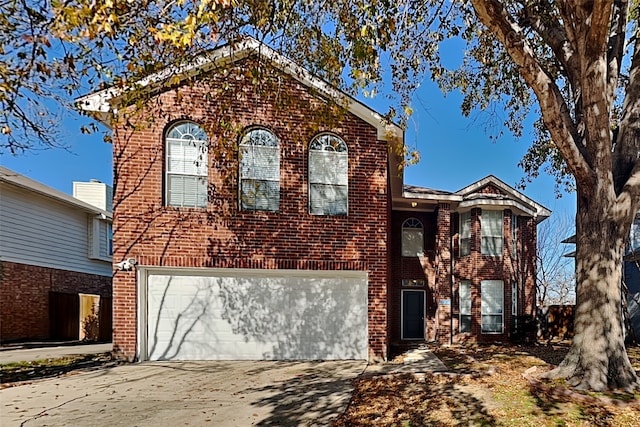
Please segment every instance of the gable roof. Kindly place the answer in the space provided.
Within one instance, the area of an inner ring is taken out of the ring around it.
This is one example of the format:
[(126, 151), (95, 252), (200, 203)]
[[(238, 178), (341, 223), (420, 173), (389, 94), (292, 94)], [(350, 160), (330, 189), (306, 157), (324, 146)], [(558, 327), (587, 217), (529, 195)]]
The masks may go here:
[[(367, 106), (323, 80), (313, 75), (307, 70), (254, 38), (246, 37), (237, 43), (228, 44), (198, 56), (194, 60), (187, 64), (179, 66), (170, 66), (158, 72), (152, 74), (135, 83), (135, 87), (150, 92), (163, 90), (163, 85), (170, 77), (173, 81), (177, 78), (181, 82), (188, 78), (211, 70), (216, 66), (232, 63), (245, 58), (253, 54), (257, 54), (268, 61), (276, 67), (304, 85), (318, 91), (321, 95), (334, 100), (344, 107), (351, 113), (368, 123), (377, 129), (378, 139), (386, 141), (402, 140), (404, 134), (400, 127), (383, 119), (381, 115)], [(98, 120), (108, 126), (112, 115), (116, 113), (120, 106), (119, 102), (125, 94), (134, 88), (122, 89), (112, 87), (92, 93), (76, 99), (76, 104), (79, 109), (91, 113)]]
[[(490, 175), (457, 191), (456, 194), (462, 197), (459, 207), (460, 211), (477, 207), (485, 207), (498, 206), (503, 207), (507, 206), (520, 211), (530, 216), (535, 217), (539, 223), (551, 215), (551, 211), (505, 183), (493, 175)], [(479, 191), (488, 186), (493, 186), (502, 192), (501, 194), (491, 193), (484, 193)]]
[(0, 165), (0, 183), (5, 183), (24, 190), (39, 194), (91, 214), (103, 215), (105, 219), (112, 220), (112, 214), (80, 200), (70, 195), (47, 186), (41, 183)]
[[(404, 185), (402, 195), (394, 198), (394, 207), (401, 209), (413, 206), (413, 201), (424, 208), (435, 209), (436, 205), (441, 202), (453, 204), (454, 210), (462, 212), (478, 207), (489, 209), (502, 209), (506, 207), (528, 216), (535, 217), (538, 223), (551, 216), (551, 211), (513, 188), (494, 176), (490, 175), (455, 192), (450, 192), (408, 185)], [(487, 193), (480, 191), (487, 186), (494, 186), (501, 193)]]

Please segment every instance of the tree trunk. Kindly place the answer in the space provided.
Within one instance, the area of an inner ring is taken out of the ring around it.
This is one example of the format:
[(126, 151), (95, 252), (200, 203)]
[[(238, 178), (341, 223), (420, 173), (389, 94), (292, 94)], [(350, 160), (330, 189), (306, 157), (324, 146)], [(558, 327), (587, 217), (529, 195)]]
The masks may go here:
[(623, 389), (629, 391), (639, 388), (638, 378), (630, 363), (625, 347), (622, 320), (621, 280), (622, 276), (622, 260), (625, 241), (630, 229), (630, 224), (611, 214), (616, 201), (609, 200), (604, 191), (599, 191), (595, 188), (578, 184), (577, 193), (578, 198), (576, 220), (576, 276), (577, 282), (574, 327), (574, 336), (572, 346), (562, 363), (547, 375), (548, 378), (565, 378), (569, 384), (579, 389), (587, 389), (598, 391)]

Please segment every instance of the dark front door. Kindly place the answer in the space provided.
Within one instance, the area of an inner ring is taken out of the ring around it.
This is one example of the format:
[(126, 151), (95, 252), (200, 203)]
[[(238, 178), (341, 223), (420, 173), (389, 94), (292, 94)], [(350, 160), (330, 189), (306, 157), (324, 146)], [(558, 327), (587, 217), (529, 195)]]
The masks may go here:
[(425, 291), (403, 290), (402, 293), (402, 339), (425, 339)]

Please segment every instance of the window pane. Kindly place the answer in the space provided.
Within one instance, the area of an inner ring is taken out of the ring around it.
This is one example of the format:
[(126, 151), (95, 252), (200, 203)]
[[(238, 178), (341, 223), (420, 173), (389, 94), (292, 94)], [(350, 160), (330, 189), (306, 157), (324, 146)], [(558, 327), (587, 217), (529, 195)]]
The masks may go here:
[(252, 129), (244, 136), (240, 146), (240, 209), (248, 210), (278, 211), (280, 195), (280, 149), (278, 141), (274, 134), (265, 129)]
[(470, 332), (471, 330), (471, 315), (460, 315), (460, 324), (459, 326), (460, 332)]
[(469, 315), (471, 314), (471, 281), (461, 281), (459, 285), (460, 314)]
[(244, 210), (254, 210), (277, 211), (279, 210), (279, 205), (280, 191), (279, 182), (269, 181), (244, 179), (241, 183), (241, 208)]
[(503, 300), (504, 287), (503, 282), (499, 280), (485, 280), (481, 282), (481, 302), (482, 324), (482, 332), (502, 332), (504, 298)]
[(465, 212), (460, 214), (459, 234), (460, 236), (459, 242), (459, 246), (460, 256), (465, 256), (470, 254), (470, 247), (471, 225), (471, 212)]
[(206, 207), (207, 201), (208, 170), (207, 149), (207, 138), (205, 133), (196, 123), (184, 122), (174, 126), (168, 131), (166, 141), (166, 204), (173, 206), (196, 207)]
[(167, 201), (170, 206), (193, 207), (206, 207), (207, 195), (207, 180), (197, 176), (177, 175), (168, 175), (167, 180)]
[(483, 255), (498, 256), (502, 256), (503, 246), (503, 215), (502, 211), (489, 211), (483, 210), (481, 215), (481, 252)]
[(348, 204), (348, 187), (344, 186), (316, 184), (310, 184), (310, 211), (312, 214), (333, 215), (347, 214)]
[(309, 181), (312, 183), (325, 184), (344, 185), (348, 185), (348, 157), (347, 153), (341, 153), (322, 151), (310, 151), (309, 158)]
[(503, 251), (503, 237), (482, 237), (481, 244), (481, 251), (482, 255), (501, 256)]
[(257, 179), (279, 181), (280, 175), (279, 147), (249, 146), (243, 146), (241, 149), (241, 179)]
[(309, 205), (310, 213), (323, 215), (332, 214), (347, 214), (348, 210), (348, 153), (346, 143), (334, 135), (324, 134), (316, 137), (309, 145), (308, 179), (309, 183)]
[(459, 285), (459, 302), (460, 324), (460, 332), (471, 332), (471, 281), (461, 281)]
[(402, 233), (402, 256), (410, 257), (411, 256), (419, 256), (423, 255), (423, 233), (422, 229), (403, 228)]

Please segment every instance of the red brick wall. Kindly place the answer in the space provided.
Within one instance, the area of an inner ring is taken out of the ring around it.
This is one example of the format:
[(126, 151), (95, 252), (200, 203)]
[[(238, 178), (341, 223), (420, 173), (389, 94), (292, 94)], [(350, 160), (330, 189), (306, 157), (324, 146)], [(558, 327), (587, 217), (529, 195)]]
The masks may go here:
[[(425, 290), (426, 305), (427, 339), (435, 339), (435, 314), (436, 310), (435, 287), (436, 282), (435, 269), (435, 253), (437, 229), (437, 218), (435, 212), (393, 211), (390, 231), (391, 275), (391, 280), (389, 288), (389, 294), (390, 342), (396, 344), (401, 340), (401, 298), (403, 289)], [(424, 227), (424, 244), (425, 258), (421, 260), (417, 257), (402, 257), (402, 226), (405, 220), (412, 217), (419, 219)], [(420, 279), (425, 280), (425, 287), (402, 287), (402, 279)]]
[(49, 312), (49, 292), (78, 293), (96, 294), (103, 296), (111, 296), (111, 277), (90, 274), (8, 262), (0, 262), (0, 340), (5, 341), (12, 340), (45, 339), (50, 337)]
[[(234, 70), (222, 82), (215, 79), (164, 93), (146, 103), (147, 109), (140, 116), (124, 118), (114, 133), (114, 221), (115, 260), (134, 256), (141, 265), (199, 267), (293, 269), (325, 269), (366, 270), (369, 275), (369, 345), (371, 358), (385, 358), (387, 350), (387, 224), (389, 207), (387, 189), (387, 145), (377, 139), (377, 130), (367, 123), (320, 100), (292, 78), (266, 68), (255, 86), (247, 72)], [(203, 126), (210, 139), (209, 164), (209, 201), (206, 209), (163, 207), (163, 134), (168, 125), (178, 119), (190, 119)], [(248, 212), (238, 210), (237, 141), (244, 128), (254, 125), (266, 127), (279, 138), (281, 150), (280, 212)], [(331, 131), (343, 138), (349, 148), (349, 210), (347, 216), (317, 216), (308, 214), (307, 145), (317, 132)], [(125, 358), (134, 358), (136, 349), (136, 285), (134, 272), (118, 272), (114, 277), (114, 344)], [(243, 64), (245, 71), (251, 64)]]
[[(483, 342), (504, 341), (510, 338), (512, 321), (512, 282), (516, 282), (519, 290), (518, 301), (518, 315), (535, 314), (535, 276), (536, 228), (535, 219), (528, 217), (518, 217), (517, 258), (512, 257), (512, 229), (511, 222), (514, 217), (509, 209), (504, 210), (503, 221), (504, 238), (503, 253), (501, 257), (483, 256), (480, 252), (481, 235), (480, 230), (480, 221), (481, 209), (472, 209), (471, 214), (472, 227), (471, 242), (471, 255), (459, 258), (458, 243), (458, 215), (456, 215), (454, 232), (455, 237), (454, 252), (455, 258), (454, 311), (454, 341), (461, 341), (469, 340)], [(504, 334), (481, 334), (481, 280), (502, 280), (504, 284)], [(457, 286), (461, 280), (471, 280), (472, 312), (471, 333), (458, 334), (458, 301)]]

